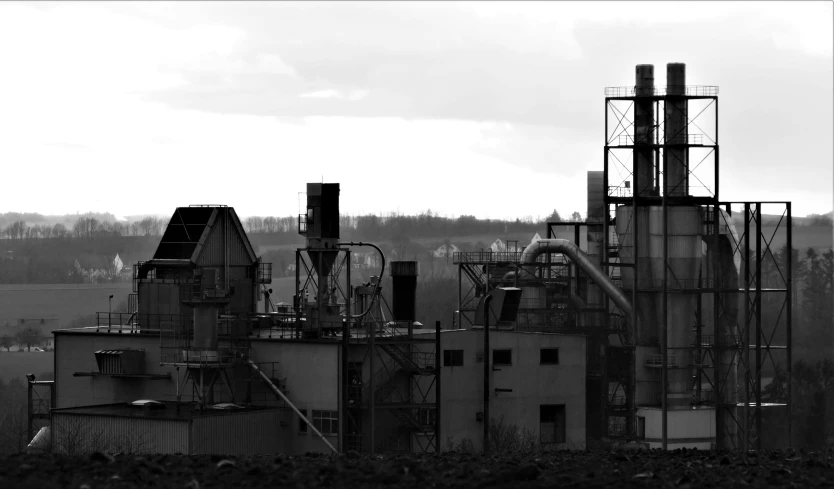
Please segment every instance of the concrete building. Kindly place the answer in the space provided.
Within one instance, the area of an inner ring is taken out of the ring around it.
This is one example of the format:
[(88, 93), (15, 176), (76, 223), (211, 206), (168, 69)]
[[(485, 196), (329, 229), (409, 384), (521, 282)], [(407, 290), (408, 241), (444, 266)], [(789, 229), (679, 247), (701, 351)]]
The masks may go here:
[[(482, 444), (483, 413), (483, 330), (441, 331), (439, 325), (427, 330), (417, 321), (416, 298), (417, 262), (381, 262), (391, 274), (356, 286), (350, 280), (350, 248), (364, 243), (338, 243), (338, 211), (338, 184), (314, 184), (308, 190), (309, 212), (299, 223), (309, 245), (296, 253), (297, 288), (292, 303), (274, 303), (264, 285), (271, 282), (270, 266), (258, 259), (233, 209), (218, 206), (177, 208), (152, 259), (134, 266), (134, 297), (129, 313), (100, 314), (96, 326), (55, 331), (55, 370), (52, 438), (56, 451), (88, 451), (116, 446), (132, 450), (201, 453), (222, 448), (236, 454), (358, 450), (379, 452), (440, 450), (450, 437)], [(494, 330), (493, 336), (492, 417), (528, 430), (540, 442), (563, 448), (584, 447), (584, 337)], [(389, 281), (394, 295), (390, 310), (385, 311), (379, 298), (382, 280)], [(249, 444), (222, 441), (246, 432)], [(438, 397), (440, 383), (446, 386)]]
[[(490, 385), (490, 417), (497, 422), (501, 418), (506, 425), (513, 425), (530, 434), (537, 443), (559, 449), (585, 449), (585, 337), (577, 335), (536, 333), (497, 330), (490, 332), (491, 368)], [(441, 377), (441, 449), (446, 448), (449, 442), (456, 443), (469, 439), (477, 450), (483, 447), (483, 414), (484, 410), (483, 381), (483, 328), (441, 332), (441, 346), (443, 354)]]

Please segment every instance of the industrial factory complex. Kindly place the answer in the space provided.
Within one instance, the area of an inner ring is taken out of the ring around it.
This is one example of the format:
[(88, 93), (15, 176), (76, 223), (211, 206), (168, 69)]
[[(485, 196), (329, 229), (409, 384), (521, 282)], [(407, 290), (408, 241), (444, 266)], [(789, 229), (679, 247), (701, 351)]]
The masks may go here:
[[(535, 436), (536, 442), (557, 449), (583, 449), (595, 442), (630, 441), (652, 448), (760, 448), (786, 444), (790, 438), (791, 262), (776, 263), (777, 274), (765, 281), (761, 271), (775, 233), (782, 233), (791, 249), (790, 202), (736, 202), (719, 198), (718, 87), (686, 85), (685, 64), (667, 64), (665, 84), (656, 84), (654, 65), (637, 65), (635, 86), (606, 88), (602, 169), (588, 172), (587, 220), (548, 223), (542, 239), (522, 248), (510, 242), (507, 251), (454, 252), (453, 260), (458, 269), (458, 310), (450, 324), (424, 324), (416, 304), (418, 263), (387, 260), (378, 244), (340, 240), (339, 183), (308, 183), (306, 211), (297, 221), (307, 246), (296, 250), (294, 297), (273, 297), (271, 264), (260, 261), (232, 206), (177, 207), (153, 257), (135, 265), (129, 313), (99, 314), (97, 325), (55, 331), (55, 382), (30, 381), (31, 410), (32, 445), (67, 453), (101, 450), (163, 453), (298, 454), (309, 452), (434, 452), (466, 439), (489, 450), (488, 421), (501, 419)], [(351, 277), (351, 252), (377, 251), (382, 266), (374, 277)], [(784, 304), (780, 317), (762, 316), (762, 301)], [(783, 216), (776, 228), (762, 231), (762, 214)]]

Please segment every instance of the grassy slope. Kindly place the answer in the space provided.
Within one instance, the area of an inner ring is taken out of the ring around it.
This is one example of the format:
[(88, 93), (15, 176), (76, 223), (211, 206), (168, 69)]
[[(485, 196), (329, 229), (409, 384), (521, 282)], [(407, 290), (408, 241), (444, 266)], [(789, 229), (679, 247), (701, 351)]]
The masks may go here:
[(3, 382), (7, 382), (13, 378), (18, 378), (25, 383), (25, 375), (30, 373), (35, 374), (38, 380), (48, 380), (45, 374), (52, 374), (54, 367), (53, 356), (53, 352), (18, 352), (14, 351), (8, 352), (4, 350), (0, 353), (0, 378)]

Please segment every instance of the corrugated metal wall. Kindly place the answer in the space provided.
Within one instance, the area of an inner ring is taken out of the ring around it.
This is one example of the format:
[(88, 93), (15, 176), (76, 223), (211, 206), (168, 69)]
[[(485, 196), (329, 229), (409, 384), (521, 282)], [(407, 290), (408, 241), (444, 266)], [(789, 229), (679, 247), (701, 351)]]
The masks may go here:
[[(208, 238), (197, 259), (197, 264), (201, 266), (219, 266), (225, 263), (225, 251), (224, 247), (225, 235), (225, 226), (223, 221), (224, 217), (222, 211), (213, 225)], [(229, 266), (247, 266), (252, 264), (247, 252), (243, 239), (238, 232), (235, 226), (230, 222), (228, 225), (230, 235), (229, 246)]]
[(119, 417), (103, 415), (94, 415), (63, 412), (53, 412), (52, 419), (53, 441), (53, 450), (58, 453), (71, 454), (80, 454), (101, 451), (132, 453), (188, 453), (189, 423), (185, 420), (163, 420), (159, 419)]
[(196, 418), (192, 421), (192, 454), (216, 454), (241, 455), (271, 454), (286, 452), (290, 434), (291, 418), (285, 411), (276, 409)]

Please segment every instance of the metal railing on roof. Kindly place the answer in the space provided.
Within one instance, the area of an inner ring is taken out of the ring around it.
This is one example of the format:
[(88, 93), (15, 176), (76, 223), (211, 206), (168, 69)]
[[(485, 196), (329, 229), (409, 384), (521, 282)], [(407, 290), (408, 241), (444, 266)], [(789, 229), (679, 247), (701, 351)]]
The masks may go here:
[(685, 144), (694, 145), (702, 145), (704, 136), (703, 134), (695, 134), (679, 135), (666, 138), (665, 140), (655, 141), (654, 138), (650, 139), (646, 136), (642, 136), (636, 139), (633, 134), (620, 134), (613, 140), (611, 146), (630, 146), (644, 144), (658, 144), (681, 145)]
[(690, 85), (692, 86), (674, 87), (671, 94), (666, 86), (643, 87), (639, 88), (632, 86), (605, 87), (605, 97), (624, 97), (647, 96), (672, 96), (676, 95), (691, 96), (703, 96), (710, 97), (718, 95), (718, 86), (713, 86)]

